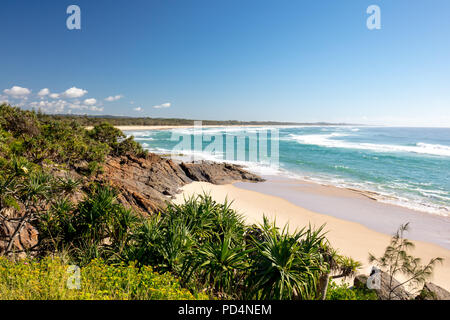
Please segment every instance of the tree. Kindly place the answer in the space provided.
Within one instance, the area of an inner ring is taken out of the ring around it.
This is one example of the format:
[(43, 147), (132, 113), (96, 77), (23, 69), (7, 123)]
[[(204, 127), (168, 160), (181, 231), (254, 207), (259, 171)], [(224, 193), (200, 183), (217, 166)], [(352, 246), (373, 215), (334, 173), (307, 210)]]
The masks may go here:
[(326, 268), (319, 280), (318, 289), (319, 296), (322, 300), (326, 300), (328, 287), (331, 279), (335, 279), (349, 277), (356, 273), (357, 269), (361, 267), (361, 263), (350, 258), (345, 256), (339, 255), (338, 252), (327, 243), (323, 246), (322, 253), (326, 267)]
[[(407, 232), (409, 228), (409, 223), (400, 226), (396, 233), (392, 237), (390, 244), (386, 249), (384, 255), (378, 258), (376, 258), (373, 254), (369, 253), (369, 261), (375, 263), (384, 271), (389, 274), (389, 281), (388, 286), (389, 294), (388, 299), (390, 300), (395, 297), (395, 290), (403, 286), (410, 286), (412, 290), (419, 291), (421, 287), (433, 274), (434, 268), (437, 263), (442, 263), (443, 259), (439, 257), (431, 259), (427, 264), (423, 265), (421, 263), (421, 259), (413, 256), (408, 253), (408, 251), (414, 248), (414, 244), (404, 237), (405, 232)], [(394, 277), (400, 274), (404, 275), (407, 279), (399, 283), (394, 282)]]

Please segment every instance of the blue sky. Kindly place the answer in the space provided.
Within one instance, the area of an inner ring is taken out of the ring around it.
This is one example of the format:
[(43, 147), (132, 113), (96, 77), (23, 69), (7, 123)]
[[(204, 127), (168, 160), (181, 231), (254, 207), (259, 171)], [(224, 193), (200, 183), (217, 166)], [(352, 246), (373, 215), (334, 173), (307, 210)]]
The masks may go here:
[[(419, 1), (407, 0), (384, 1), (374, 0), (318, 1), (284, 0), (155, 0), (112, 1), (104, 0), (86, 1), (42, 0), (38, 1), (2, 0), (0, 6), (0, 39), (2, 46), (0, 53), (0, 99), (27, 108), (39, 106), (47, 112), (57, 112), (207, 119), (265, 120), (311, 122), (319, 121), (401, 125), (450, 126), (450, 0)], [(66, 9), (71, 3), (81, 7), (81, 30), (67, 30), (66, 25)], [(369, 30), (366, 26), (367, 6), (377, 4), (381, 10), (381, 30)]]

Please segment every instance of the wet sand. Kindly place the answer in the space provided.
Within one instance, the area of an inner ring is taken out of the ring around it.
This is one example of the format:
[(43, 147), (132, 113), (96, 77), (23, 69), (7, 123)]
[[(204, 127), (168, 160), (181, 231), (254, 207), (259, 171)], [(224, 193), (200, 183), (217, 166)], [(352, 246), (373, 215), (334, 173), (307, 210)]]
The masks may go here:
[(394, 233), (400, 225), (409, 222), (410, 228), (408, 235), (410, 239), (429, 242), (436, 244), (450, 250), (450, 218), (418, 211), (395, 205), (375, 200), (379, 196), (370, 192), (331, 186), (326, 186), (307, 181), (275, 177), (266, 177), (268, 182), (258, 183), (244, 183), (240, 182), (233, 184), (240, 188), (251, 190), (283, 198), (294, 204), (306, 209), (349, 221), (359, 223), (375, 231), (390, 235)]

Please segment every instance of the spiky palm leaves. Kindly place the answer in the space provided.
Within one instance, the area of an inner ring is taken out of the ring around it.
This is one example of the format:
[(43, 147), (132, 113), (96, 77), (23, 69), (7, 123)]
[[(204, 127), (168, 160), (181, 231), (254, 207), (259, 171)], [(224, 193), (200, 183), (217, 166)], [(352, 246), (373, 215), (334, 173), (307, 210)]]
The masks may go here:
[[(112, 188), (94, 184), (87, 193), (84, 200), (75, 206), (67, 197), (56, 199), (40, 220), (39, 229), (41, 236), (41, 249), (48, 251), (69, 251), (76, 262), (81, 264), (88, 263), (91, 259), (100, 257), (108, 261), (119, 261), (131, 240), (132, 230), (139, 220), (132, 211), (125, 208), (117, 202), (116, 193)], [(77, 183), (67, 179), (58, 187), (60, 191), (65, 190), (62, 194), (69, 194), (69, 191), (77, 187)]]
[(231, 209), (229, 203), (221, 204), (215, 202), (207, 193), (186, 199), (184, 204), (178, 205), (169, 203), (164, 213), (148, 219), (138, 228), (135, 237), (136, 243), (136, 247), (133, 253), (139, 262), (150, 261), (157, 262), (158, 267), (181, 270), (182, 265), (185, 259), (184, 257), (195, 249), (207, 243), (224, 240), (226, 234), (230, 235), (232, 241), (241, 241), (244, 228), (243, 219), (235, 211)]
[[(76, 233), (75, 246), (79, 248), (84, 247), (94, 254), (91, 258), (101, 257), (107, 260), (118, 260), (131, 238), (131, 230), (137, 224), (138, 220), (137, 216), (130, 210), (125, 208), (117, 202), (116, 193), (114, 189), (107, 187), (95, 186), (88, 194), (85, 199), (79, 204), (74, 216), (73, 223)], [(81, 250), (81, 254), (86, 254), (86, 250)], [(90, 249), (95, 247), (95, 251)]]
[(322, 261), (320, 253), (320, 246), (325, 239), (322, 231), (323, 227), (313, 231), (312, 227), (306, 228), (290, 233), (286, 225), (281, 231), (276, 227), (275, 222), (271, 223), (264, 217), (264, 221), (260, 228), (260, 239), (254, 238), (252, 244), (256, 249), (257, 254), (253, 256), (254, 260), (253, 270), (248, 278), (249, 292), (251, 298), (264, 299), (290, 299), (294, 298), (307, 299), (315, 298), (317, 281), (322, 267)]
[(219, 237), (216, 241), (208, 242), (195, 249), (193, 253), (185, 262), (183, 275), (186, 281), (189, 281), (193, 273), (195, 274), (197, 283), (203, 287), (208, 289), (209, 293), (218, 295), (229, 298), (234, 297), (239, 297), (240, 292), (237, 289), (242, 285), (250, 267), (250, 262), (248, 258), (249, 250), (241, 245), (232, 243), (231, 234), (226, 234), (223, 239)]
[(246, 227), (241, 216), (231, 209), (230, 203), (217, 204), (207, 193), (184, 200), (185, 204), (177, 205), (170, 204), (163, 213), (147, 220), (140, 226), (135, 234), (135, 239), (126, 259), (136, 260), (141, 264), (151, 264), (158, 267), (161, 271), (169, 271), (179, 275), (184, 285), (192, 288), (205, 289), (214, 296), (233, 298), (264, 299), (319, 299), (318, 282), (321, 276), (341, 267), (343, 262), (339, 255), (330, 255), (329, 247), (322, 227), (315, 229), (310, 226), (291, 233), (286, 225), (281, 231), (265, 217), (262, 225)]

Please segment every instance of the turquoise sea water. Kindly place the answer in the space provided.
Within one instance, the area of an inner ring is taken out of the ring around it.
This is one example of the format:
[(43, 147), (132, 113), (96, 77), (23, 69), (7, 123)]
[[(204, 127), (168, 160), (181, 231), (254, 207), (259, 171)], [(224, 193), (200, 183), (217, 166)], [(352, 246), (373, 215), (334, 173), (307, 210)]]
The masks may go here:
[[(201, 159), (236, 162), (261, 175), (279, 175), (316, 181), (325, 184), (377, 192), (380, 200), (439, 215), (450, 216), (450, 128), (357, 127), (353, 126), (305, 126), (301, 127), (255, 128), (206, 128), (202, 130), (186, 129), (177, 129), (169, 131), (130, 131), (125, 133), (133, 136), (147, 149), (154, 152), (166, 154), (170, 153), (196, 156), (196, 160)], [(235, 155), (230, 157), (230, 145), (234, 142)], [(185, 146), (188, 140), (194, 146), (191, 151)], [(246, 151), (238, 156), (239, 141), (241, 141), (240, 147)], [(202, 141), (202, 136), (204, 141), (195, 145), (194, 141)], [(264, 146), (268, 146), (269, 151), (265, 151)]]

